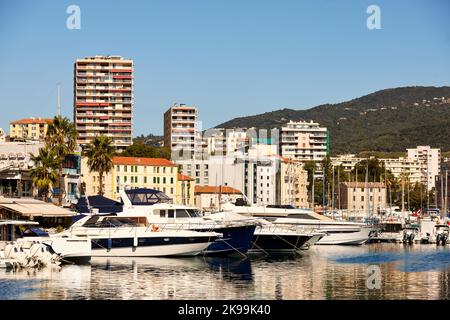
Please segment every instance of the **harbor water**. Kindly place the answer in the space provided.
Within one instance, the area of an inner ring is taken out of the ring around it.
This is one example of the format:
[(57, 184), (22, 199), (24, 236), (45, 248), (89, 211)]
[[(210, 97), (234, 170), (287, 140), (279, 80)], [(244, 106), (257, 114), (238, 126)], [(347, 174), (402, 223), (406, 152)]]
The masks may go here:
[(89, 265), (65, 265), (59, 270), (26, 270), (14, 271), (0, 270), (0, 299), (282, 299), (286, 300), (301, 299), (448, 299), (450, 295), (450, 247), (431, 245), (372, 244), (360, 246), (315, 246), (296, 255), (284, 255), (270, 256), (250, 254), (249, 258), (239, 257), (149, 258), (93, 258)]

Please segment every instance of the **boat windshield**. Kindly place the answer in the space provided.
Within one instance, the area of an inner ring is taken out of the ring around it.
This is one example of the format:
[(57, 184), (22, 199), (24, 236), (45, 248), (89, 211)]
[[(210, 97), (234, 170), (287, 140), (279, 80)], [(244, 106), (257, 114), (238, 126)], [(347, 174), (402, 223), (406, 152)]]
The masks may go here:
[(105, 217), (101, 219), (99, 218), (101, 217), (93, 217), (86, 221), (83, 225), (83, 227), (105, 228), (127, 227), (134, 227), (139, 225), (133, 220), (128, 218), (122, 217)]
[(169, 203), (173, 200), (162, 192), (154, 189), (138, 188), (140, 189), (134, 189), (126, 190), (125, 192), (127, 196), (133, 205), (152, 205), (158, 203)]

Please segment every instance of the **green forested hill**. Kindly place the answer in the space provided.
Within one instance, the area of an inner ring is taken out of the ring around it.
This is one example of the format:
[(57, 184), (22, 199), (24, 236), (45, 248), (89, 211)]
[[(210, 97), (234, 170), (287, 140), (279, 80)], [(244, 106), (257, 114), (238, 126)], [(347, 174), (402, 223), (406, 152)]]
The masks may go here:
[(253, 127), (271, 129), (275, 127), (279, 127), (290, 120), (313, 120), (329, 128), (332, 154), (367, 151), (405, 151), (406, 148), (418, 145), (429, 145), (450, 151), (450, 87), (403, 87), (383, 90), (358, 98), (349, 101), (336, 104), (327, 104), (304, 110), (283, 109), (258, 115), (236, 118), (221, 124), (217, 128)]

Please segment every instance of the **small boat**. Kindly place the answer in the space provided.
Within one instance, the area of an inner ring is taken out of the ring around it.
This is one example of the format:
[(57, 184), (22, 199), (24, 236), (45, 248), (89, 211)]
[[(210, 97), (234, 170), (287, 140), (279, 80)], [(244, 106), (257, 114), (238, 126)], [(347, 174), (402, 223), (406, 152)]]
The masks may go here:
[(436, 245), (446, 245), (449, 237), (449, 226), (445, 224), (436, 224), (435, 229), (436, 227), (435, 238)]
[[(34, 246), (33, 253), (34, 260), (40, 259), (40, 265), (45, 264), (49, 258), (48, 254), (57, 254), (62, 263), (84, 263), (89, 262), (91, 255), (90, 243), (88, 240), (79, 238), (72, 238), (58, 234), (49, 235), (48, 233), (37, 227), (39, 224), (33, 221), (11, 220), (0, 220), (0, 226), (1, 226), (11, 229), (6, 233), (10, 235), (6, 242), (13, 242), (27, 254), (34, 244), (39, 244), (39, 251), (38, 246)], [(25, 230), (19, 237), (15, 235), (14, 228), (20, 225), (28, 227)], [(56, 262), (54, 255), (52, 260)]]

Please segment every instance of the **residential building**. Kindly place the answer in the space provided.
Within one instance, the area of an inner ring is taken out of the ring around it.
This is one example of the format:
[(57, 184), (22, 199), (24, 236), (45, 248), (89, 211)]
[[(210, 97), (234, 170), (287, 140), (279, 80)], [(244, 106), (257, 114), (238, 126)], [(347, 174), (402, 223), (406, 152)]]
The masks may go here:
[[(176, 164), (167, 159), (157, 158), (121, 157), (113, 157), (113, 168), (108, 174), (104, 174), (103, 178), (104, 196), (112, 199), (119, 200), (120, 196), (119, 192), (121, 188), (152, 188), (163, 192), (175, 202), (177, 199), (181, 199), (181, 196), (177, 196), (177, 186), (178, 174)], [(87, 163), (87, 159), (83, 157), (82, 164), (82, 171), (87, 195), (94, 195), (99, 193), (99, 176), (97, 172), (90, 172)]]
[(367, 216), (371, 214), (377, 214), (382, 210), (386, 208), (386, 188), (384, 183), (372, 182), (367, 183), (363, 182), (344, 182), (340, 184), (339, 193), (341, 207), (340, 209), (346, 210), (349, 216)]
[(175, 203), (178, 204), (193, 206), (195, 205), (195, 179), (189, 176), (178, 173), (177, 176), (177, 187), (176, 192)]
[(238, 190), (229, 186), (195, 186), (195, 206), (201, 210), (208, 211), (212, 211), (219, 210), (221, 201), (227, 200), (233, 202), (237, 199), (242, 197), (242, 193)]
[(281, 156), (284, 157), (294, 159), (304, 162), (309, 161), (322, 161), (329, 153), (329, 134), (328, 129), (311, 120), (310, 122), (301, 121), (297, 122), (292, 121), (281, 127), (281, 144), (280, 142)]
[[(12, 142), (0, 143), (0, 195), (8, 197), (41, 197), (39, 190), (32, 185), (32, 180), (30, 172), (35, 166), (29, 154), (38, 155), (40, 148), (44, 147), (44, 143), (35, 141), (33, 142)], [(63, 206), (69, 207), (77, 202), (80, 194), (81, 158), (79, 153), (75, 153), (65, 157), (63, 164)], [(56, 203), (58, 197), (58, 192), (57, 184), (53, 186), (51, 200)]]
[(303, 163), (287, 158), (281, 158), (280, 165), (279, 176), (277, 190), (278, 203), (282, 205), (291, 205), (302, 208), (306, 208), (309, 207), (308, 198), (308, 178), (307, 171), (303, 167)]
[(228, 155), (232, 154), (249, 146), (249, 138), (245, 129), (232, 129), (217, 128), (213, 129), (206, 130), (203, 136), (203, 140), (205, 141), (205, 145), (207, 149), (206, 154), (214, 156), (215, 155)]
[(82, 146), (88, 145), (97, 135), (104, 135), (111, 138), (115, 147), (121, 150), (132, 144), (133, 126), (134, 84), (133, 78), (134, 70), (133, 60), (125, 59), (119, 56), (93, 56), (81, 59), (77, 59), (74, 65), (74, 121), (78, 135), (78, 143)]
[(244, 193), (250, 202), (258, 205), (275, 204), (277, 192), (277, 175), (279, 168), (279, 158), (276, 145), (254, 144), (250, 149), (242, 150), (226, 156), (211, 156), (206, 159), (197, 159), (177, 161), (182, 173), (191, 176), (196, 179), (196, 185), (225, 186), (229, 186), (235, 189), (240, 190)]
[(39, 149), (43, 147), (43, 143), (35, 141), (33, 142), (6, 142), (0, 144), (0, 195), (7, 197), (31, 197), (35, 194), (30, 175), (30, 171), (34, 166), (30, 158), (30, 154), (36, 155), (39, 153)]
[(421, 182), (426, 185), (428, 190), (432, 190), (435, 185), (436, 176), (440, 175), (441, 151), (437, 148), (432, 148), (429, 146), (418, 146), (414, 148), (407, 149), (408, 155), (408, 159), (412, 160), (416, 160), (419, 162), (421, 171)]
[(44, 118), (36, 117), (38, 118), (33, 117), (10, 122), (10, 131), (9, 135), (10, 137), (10, 141), (43, 141), (48, 129), (48, 125), (54, 120)]
[(173, 155), (172, 160), (177, 161), (183, 159), (191, 159), (195, 157), (195, 153), (199, 151), (198, 119), (197, 108), (193, 106), (188, 106), (184, 104), (175, 104), (164, 113), (164, 146), (169, 147), (171, 150)]
[[(418, 160), (411, 159), (403, 157), (397, 158), (379, 158), (378, 160), (385, 165), (386, 170), (391, 172), (395, 178), (399, 178), (401, 176), (406, 176), (412, 184), (419, 182), (420, 184), (422, 177), (421, 166)], [(357, 157), (353, 154), (346, 154), (344, 155), (340, 155), (335, 157), (331, 157), (332, 165), (336, 167), (342, 166), (343, 170), (348, 171), (352, 171), (357, 163), (365, 160), (375, 158), (373, 156), (369, 158)]]

